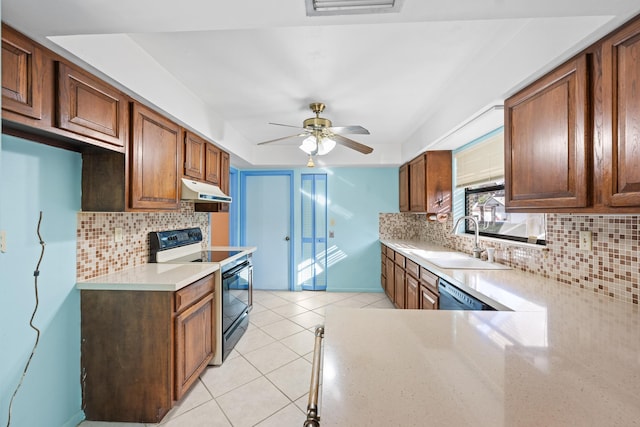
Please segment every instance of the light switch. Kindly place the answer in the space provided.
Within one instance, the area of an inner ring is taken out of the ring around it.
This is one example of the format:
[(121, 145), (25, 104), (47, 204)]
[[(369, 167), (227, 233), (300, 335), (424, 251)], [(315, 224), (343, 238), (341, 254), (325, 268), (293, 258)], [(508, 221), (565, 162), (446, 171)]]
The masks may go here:
[(115, 228), (114, 229), (114, 242), (118, 243), (123, 241), (123, 230), (121, 227), (117, 227)]
[(329, 238), (334, 238), (334, 231), (330, 230), (329, 233)]
[(0, 252), (5, 253), (6, 251), (6, 233), (3, 229), (1, 232), (0, 230)]
[(580, 250), (585, 250), (589, 251), (592, 250), (592, 232), (590, 231), (580, 231), (579, 234), (579, 239), (580, 241), (579, 246)]

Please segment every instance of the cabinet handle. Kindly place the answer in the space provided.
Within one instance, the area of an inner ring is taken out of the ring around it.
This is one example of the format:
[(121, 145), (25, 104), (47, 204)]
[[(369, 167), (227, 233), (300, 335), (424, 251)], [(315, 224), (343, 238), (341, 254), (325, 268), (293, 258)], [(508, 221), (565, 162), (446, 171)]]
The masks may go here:
[(319, 381), (321, 357), (321, 347), (324, 334), (324, 327), (320, 326), (315, 329), (315, 339), (310, 389), (307, 408), (307, 417), (303, 427), (320, 427), (320, 418), (318, 412)]

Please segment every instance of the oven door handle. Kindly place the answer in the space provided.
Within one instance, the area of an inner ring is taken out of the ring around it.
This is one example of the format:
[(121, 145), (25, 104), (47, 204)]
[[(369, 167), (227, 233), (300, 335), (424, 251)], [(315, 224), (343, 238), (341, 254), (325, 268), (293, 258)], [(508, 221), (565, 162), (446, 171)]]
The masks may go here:
[(240, 271), (246, 268), (251, 265), (251, 261), (246, 261), (241, 264), (235, 267), (230, 270), (223, 273), (222, 275), (222, 279), (227, 279), (236, 275)]

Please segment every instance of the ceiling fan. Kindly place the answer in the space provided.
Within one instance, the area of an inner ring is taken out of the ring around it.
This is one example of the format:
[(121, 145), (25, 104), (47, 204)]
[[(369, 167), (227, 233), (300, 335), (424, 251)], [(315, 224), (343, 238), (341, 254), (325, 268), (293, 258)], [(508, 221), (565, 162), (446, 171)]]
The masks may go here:
[(305, 138), (299, 148), (305, 152), (310, 156), (308, 166), (313, 167), (313, 162), (312, 156), (327, 154), (338, 144), (357, 151), (364, 154), (368, 154), (372, 152), (372, 148), (344, 136), (342, 134), (369, 134), (368, 130), (361, 126), (356, 125), (352, 126), (342, 126), (334, 127), (329, 119), (323, 118), (318, 115), (325, 110), (325, 104), (317, 102), (309, 104), (309, 107), (317, 116), (304, 120), (302, 127), (276, 123), (268, 123), (273, 125), (282, 126), (300, 129), (300, 133), (258, 143), (258, 145), (267, 144), (293, 138)]

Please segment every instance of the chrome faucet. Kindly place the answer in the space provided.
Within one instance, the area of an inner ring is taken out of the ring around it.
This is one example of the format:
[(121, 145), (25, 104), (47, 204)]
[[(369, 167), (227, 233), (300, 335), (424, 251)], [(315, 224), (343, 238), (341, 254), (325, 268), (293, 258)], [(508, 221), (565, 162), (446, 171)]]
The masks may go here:
[(479, 227), (478, 222), (476, 218), (472, 216), (463, 216), (458, 218), (450, 234), (455, 234), (457, 228), (461, 220), (466, 219), (473, 221), (474, 225), (475, 237), (475, 242), (473, 250), (473, 254), (474, 258), (480, 258), (481, 253), (485, 250), (479, 247)]

